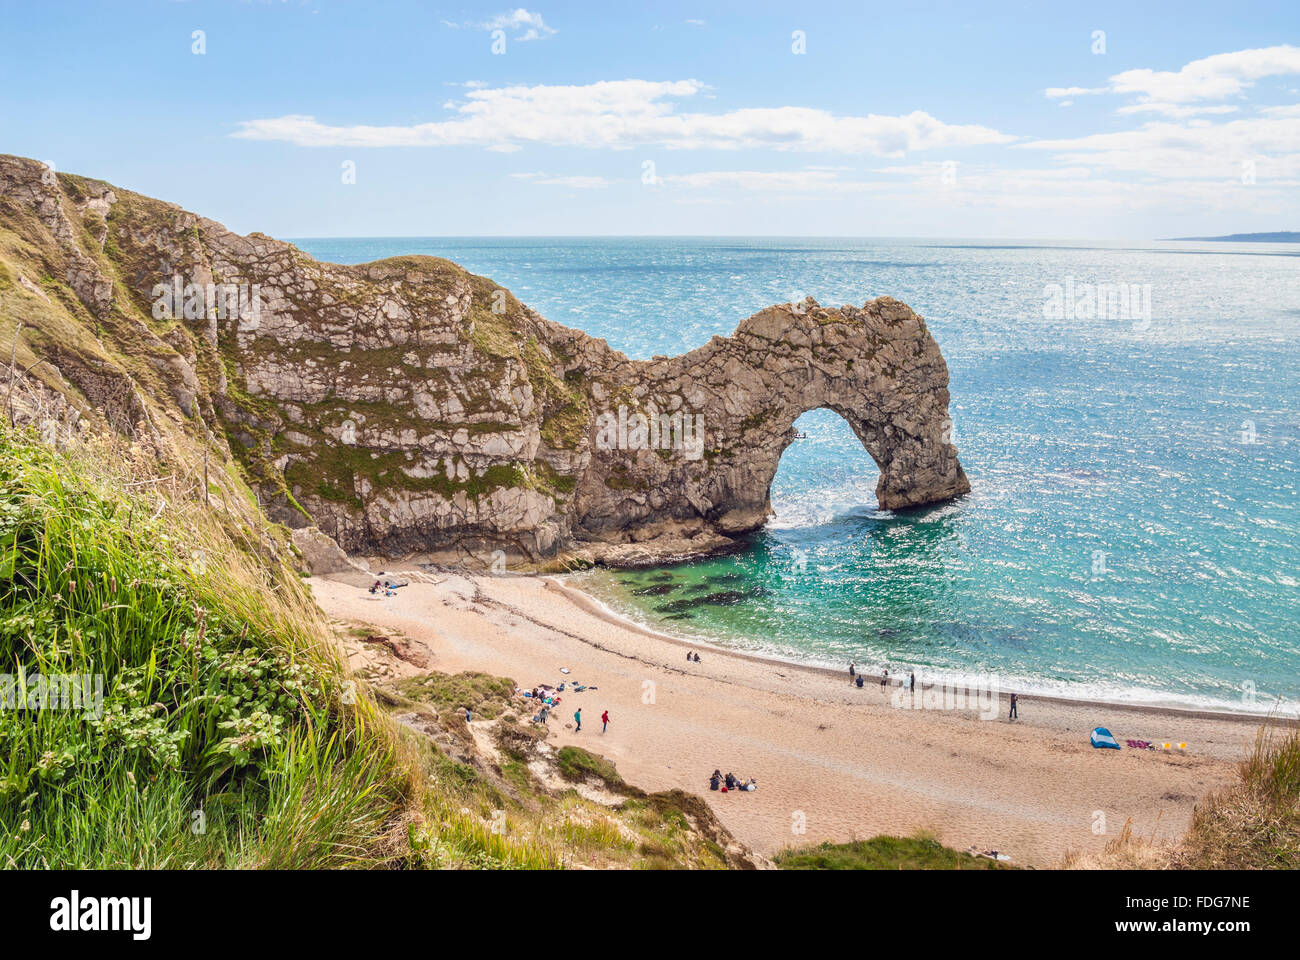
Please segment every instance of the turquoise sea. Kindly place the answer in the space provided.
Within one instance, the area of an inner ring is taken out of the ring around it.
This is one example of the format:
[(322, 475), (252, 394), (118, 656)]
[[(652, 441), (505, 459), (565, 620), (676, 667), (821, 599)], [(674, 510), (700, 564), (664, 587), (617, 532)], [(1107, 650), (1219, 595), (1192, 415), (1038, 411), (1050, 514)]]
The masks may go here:
[[(769, 304), (812, 296), (832, 306), (891, 294), (923, 314), (950, 367), (955, 439), (974, 492), (955, 503), (901, 515), (876, 508), (876, 467), (845, 423), (828, 410), (811, 411), (796, 424), (807, 436), (786, 450), (771, 494), (776, 517), (743, 554), (656, 571), (583, 573), (579, 584), (625, 614), (668, 632), (798, 660), (842, 667), (850, 661), (936, 679), (996, 673), (1003, 685), (1080, 697), (1256, 710), (1300, 708), (1300, 245), (1235, 243), (686, 238), (354, 239), (295, 240), (316, 258), (351, 264), (401, 254), (441, 255), (498, 281), (551, 320), (583, 329), (637, 359), (693, 349)], [(1149, 294), (1150, 316), (1044, 315), (1051, 292), (1121, 282)]]

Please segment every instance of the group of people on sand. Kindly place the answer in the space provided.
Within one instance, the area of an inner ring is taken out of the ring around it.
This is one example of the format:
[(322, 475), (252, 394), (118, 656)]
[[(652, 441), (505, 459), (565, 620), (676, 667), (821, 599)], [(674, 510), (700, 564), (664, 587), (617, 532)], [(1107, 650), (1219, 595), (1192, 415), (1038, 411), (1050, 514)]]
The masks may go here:
[(692, 662), (697, 663), (701, 662), (699, 654), (691, 651), (688, 651), (686, 659), (687, 659), (687, 662)]
[[(851, 662), (848, 668), (848, 672), (852, 682), (859, 688), (864, 687), (864, 675), (856, 670), (856, 662)], [(1010, 698), (1008, 720), (1018, 720), (1018, 697), (1017, 693), (1011, 693)], [(911, 671), (905, 685), (910, 693), (915, 694), (916, 686), (916, 676), (914, 671)], [(880, 686), (882, 691), (886, 690), (889, 684), (889, 671), (887, 667), (882, 669), (882, 674), (880, 680)]]
[(369, 587), (369, 594), (376, 595), (382, 592), (385, 597), (391, 597), (396, 595), (396, 590), (407, 585), (406, 583), (388, 579), (377, 580)]
[[(542, 703), (538, 713), (532, 718), (534, 722), (546, 723), (551, 709), (559, 705), (563, 698), (558, 693), (566, 688), (566, 683), (562, 682), (557, 689), (547, 684), (539, 684), (530, 690), (516, 691), (524, 697)], [(575, 734), (582, 731), (582, 711), (580, 706), (573, 714)], [(608, 709), (601, 714), (602, 733), (606, 732), (610, 719)], [(574, 683), (573, 690), (580, 692), (590, 688)]]
[[(855, 662), (851, 662), (848, 668), (848, 672), (852, 682), (859, 688), (864, 687), (865, 675), (857, 671)], [(880, 679), (880, 687), (883, 692), (889, 685), (889, 669), (884, 667)], [(914, 670), (910, 675), (907, 683), (909, 691), (914, 692), (916, 687), (916, 678)]]
[(710, 790), (724, 792), (741, 791), (750, 792), (757, 789), (757, 778), (750, 778), (743, 781), (729, 772), (725, 776), (716, 768), (709, 780), (710, 784)]

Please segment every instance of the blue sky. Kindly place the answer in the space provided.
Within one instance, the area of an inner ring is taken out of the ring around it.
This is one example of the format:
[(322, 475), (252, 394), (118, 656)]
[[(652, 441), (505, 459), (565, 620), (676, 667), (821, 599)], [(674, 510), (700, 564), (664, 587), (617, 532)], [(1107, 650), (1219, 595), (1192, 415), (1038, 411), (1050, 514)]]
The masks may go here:
[(528, 0), (528, 6), (344, 0), (47, 2), (0, 4), (0, 148), (178, 203), (237, 229), (283, 236), (650, 234), (822, 235), (1144, 239), (1173, 235), (1300, 228), (1300, 2), (1058, 3), (586, 3)]

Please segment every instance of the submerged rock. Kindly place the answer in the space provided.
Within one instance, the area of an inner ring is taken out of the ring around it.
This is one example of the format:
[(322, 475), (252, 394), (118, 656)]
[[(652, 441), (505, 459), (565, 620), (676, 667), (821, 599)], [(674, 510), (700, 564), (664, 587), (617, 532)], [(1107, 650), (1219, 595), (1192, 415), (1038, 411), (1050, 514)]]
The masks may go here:
[(755, 597), (766, 595), (767, 591), (763, 588), (755, 588), (750, 590), (738, 590), (718, 591), (702, 596), (686, 597), (655, 607), (658, 612), (681, 612), (700, 606), (730, 606), (742, 603)]
[(634, 596), (661, 596), (672, 592), (678, 589), (678, 585), (674, 583), (663, 583), (637, 589), (631, 591)]

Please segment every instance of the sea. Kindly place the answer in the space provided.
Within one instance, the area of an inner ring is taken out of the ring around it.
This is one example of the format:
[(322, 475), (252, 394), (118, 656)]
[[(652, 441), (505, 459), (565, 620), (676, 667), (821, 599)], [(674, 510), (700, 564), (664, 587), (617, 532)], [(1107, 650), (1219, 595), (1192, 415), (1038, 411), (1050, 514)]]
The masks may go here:
[(498, 282), (550, 320), (581, 329), (636, 359), (690, 351), (768, 305), (814, 297), (823, 305), (859, 304), (883, 294), (902, 300), (924, 317), (949, 366), (954, 438), (973, 491), (955, 502), (903, 513), (880, 509), (874, 497), (878, 469), (844, 421), (828, 409), (804, 414), (771, 487), (773, 518), (740, 553), (656, 570), (583, 572), (573, 582), (625, 617), (693, 641), (830, 667), (917, 673), (919, 681), (996, 682), (1004, 688), (1083, 699), (1267, 713), (1300, 711), (1300, 245), (1194, 241), (981, 241), (904, 238), (452, 238), (299, 239), (293, 242), (317, 259), (351, 264), (411, 253), (445, 257)]

